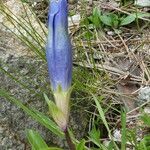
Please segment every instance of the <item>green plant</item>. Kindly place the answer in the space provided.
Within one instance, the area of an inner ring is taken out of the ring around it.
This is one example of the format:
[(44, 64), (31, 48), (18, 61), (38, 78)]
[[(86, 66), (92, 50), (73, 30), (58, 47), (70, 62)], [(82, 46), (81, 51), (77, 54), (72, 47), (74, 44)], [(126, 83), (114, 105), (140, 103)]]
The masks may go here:
[(145, 17), (150, 17), (150, 14), (148, 13), (135, 12), (127, 14), (121, 13), (112, 13), (114, 12), (108, 13), (102, 13), (96, 6), (93, 10), (92, 15), (85, 19), (85, 22), (90, 25), (93, 25), (94, 27), (98, 29), (98, 28), (102, 28), (104, 24), (105, 25), (108, 26), (112, 28), (118, 28), (122, 26), (125, 26), (131, 24), (131, 23), (136, 21), (137, 19), (141, 19)]
[(92, 21), (92, 24), (96, 27), (94, 28), (98, 28), (97, 29), (102, 27), (102, 23), (100, 19), (101, 13), (101, 12), (96, 6), (93, 10), (92, 15), (88, 17), (88, 19), (91, 23)]
[(143, 139), (139, 142), (138, 146), (138, 150), (149, 150), (150, 148), (150, 135), (145, 135)]
[(146, 113), (144, 113), (141, 117), (141, 119), (144, 123), (145, 125), (150, 127), (150, 116)]
[(42, 138), (39, 133), (33, 130), (27, 130), (27, 137), (32, 147), (32, 150), (62, 150), (62, 149), (55, 147), (48, 147), (48, 146)]

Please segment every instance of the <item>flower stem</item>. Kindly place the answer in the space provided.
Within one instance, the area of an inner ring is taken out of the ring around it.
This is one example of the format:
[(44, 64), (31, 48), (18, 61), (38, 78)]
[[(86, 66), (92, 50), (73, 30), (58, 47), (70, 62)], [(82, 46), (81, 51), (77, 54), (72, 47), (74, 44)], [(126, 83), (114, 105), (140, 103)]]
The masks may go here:
[(70, 135), (68, 131), (68, 127), (64, 132), (65, 133), (65, 137), (68, 144), (70, 150), (76, 150), (75, 146), (71, 139)]

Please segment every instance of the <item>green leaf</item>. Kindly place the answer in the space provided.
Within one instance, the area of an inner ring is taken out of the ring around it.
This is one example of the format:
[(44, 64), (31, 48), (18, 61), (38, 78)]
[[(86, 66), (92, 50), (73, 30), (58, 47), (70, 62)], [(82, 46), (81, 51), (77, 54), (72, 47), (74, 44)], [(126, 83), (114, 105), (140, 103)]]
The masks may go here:
[(77, 146), (76, 150), (85, 150), (85, 140), (83, 138)]
[[(93, 95), (94, 100), (96, 104), (98, 110), (101, 118), (108, 132), (110, 133), (110, 130), (107, 122), (102, 108), (99, 102), (95, 96)], [(102, 97), (99, 99), (103, 99), (103, 97)]]
[(99, 128), (97, 131), (95, 127), (93, 127), (91, 131), (89, 133), (90, 137), (94, 139), (100, 139), (100, 133)]
[(32, 147), (32, 150), (62, 150), (62, 149), (55, 147), (48, 147), (48, 146), (41, 136), (40, 135), (39, 133), (33, 130), (27, 130), (27, 137)]
[(141, 117), (142, 122), (143, 121), (145, 125), (150, 126), (150, 115), (149, 115), (145, 113), (145, 115), (144, 113)]
[(138, 12), (133, 14), (132, 14), (135, 18), (138, 17), (136, 18), (141, 18), (141, 19), (145, 17), (150, 17), (150, 13), (146, 13)]
[(126, 135), (126, 113), (122, 111), (121, 114), (121, 123), (122, 127), (121, 136), (121, 150), (126, 150), (126, 140), (127, 142)]
[(114, 145), (112, 141), (110, 141), (108, 146), (107, 149), (108, 150), (114, 150)]
[(101, 26), (101, 20), (100, 19), (101, 13), (99, 9), (95, 7), (93, 10), (92, 21), (96, 28), (102, 27)]
[(134, 22), (136, 18), (137, 18), (141, 19), (145, 17), (150, 17), (150, 13), (146, 13), (138, 12), (136, 13), (134, 13), (129, 15), (121, 20), (120, 26), (128, 25), (129, 24), (133, 22), (133, 20)]
[(57, 106), (53, 101), (49, 100), (49, 99), (45, 93), (44, 92), (44, 97), (48, 105), (49, 109), (50, 112), (53, 118), (59, 127), (60, 127), (63, 131), (65, 127), (66, 129), (67, 124), (67, 120), (64, 114)]
[(56, 124), (56, 123), (51, 120), (51, 119), (40, 112), (32, 108), (32, 110), (40, 119), (41, 117), (42, 122), (45, 126), (46, 127), (52, 131), (53, 133), (58, 134), (59, 134), (60, 131), (62, 135), (64, 135), (62, 131), (60, 129)]
[(6, 91), (2, 89), (0, 89), (0, 97), (6, 98), (6, 99), (15, 104), (22, 109), (23, 109), (23, 111), (27, 113), (29, 115), (34, 119), (43, 125), (55, 134), (59, 136), (60, 137), (64, 137), (64, 134), (63, 133), (53, 121), (49, 118), (43, 114), (38, 111), (34, 109), (29, 108), (23, 104), (23, 103), (12, 96)]
[(48, 146), (47, 145), (38, 132), (31, 130), (27, 130), (27, 137), (32, 147), (32, 149), (37, 150), (48, 149)]
[(107, 15), (105, 14), (100, 17), (101, 20), (105, 25), (112, 26), (112, 19), (110, 15)]
[(99, 8), (95, 7), (93, 10), (93, 15), (99, 17), (101, 16), (101, 12)]
[(128, 16), (121, 20), (120, 26), (128, 25), (129, 24), (133, 22), (134, 20), (135, 22), (136, 17), (132, 14)]
[(144, 137), (140, 142), (138, 146), (138, 150), (149, 150), (150, 148), (150, 135), (148, 135), (144, 136)]
[(100, 137), (100, 132), (101, 131), (97, 130), (96, 129), (94, 126), (90, 132), (89, 133), (89, 137), (90, 135), (89, 139), (95, 144), (99, 147), (101, 147), (100, 140), (99, 141)]
[[(92, 94), (93, 98), (95, 102), (100, 116), (108, 132), (108, 135), (110, 139), (111, 139), (116, 150), (120, 150), (119, 149), (115, 142), (114, 141), (113, 136), (112, 138), (111, 132), (109, 128), (108, 124), (105, 117), (104, 112), (99, 102), (96, 97)], [(102, 99), (103, 99), (103, 97), (99, 97)]]

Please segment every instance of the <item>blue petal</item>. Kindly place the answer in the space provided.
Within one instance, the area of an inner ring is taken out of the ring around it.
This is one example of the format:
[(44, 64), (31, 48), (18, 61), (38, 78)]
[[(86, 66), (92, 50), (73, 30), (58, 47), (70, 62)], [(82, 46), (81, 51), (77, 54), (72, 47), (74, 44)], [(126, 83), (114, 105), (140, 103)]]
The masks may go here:
[(68, 33), (68, 18), (67, 1), (65, 0), (61, 0), (55, 1), (57, 0), (52, 0), (51, 3), (49, 13), (49, 28), (48, 26), (49, 31), (47, 45), (47, 53), (46, 53), (48, 65), (48, 69), (50, 77), (52, 88), (53, 90), (57, 90), (58, 86), (61, 86), (62, 90), (67, 91), (71, 84), (72, 72), (72, 55), (71, 44), (70, 39)]

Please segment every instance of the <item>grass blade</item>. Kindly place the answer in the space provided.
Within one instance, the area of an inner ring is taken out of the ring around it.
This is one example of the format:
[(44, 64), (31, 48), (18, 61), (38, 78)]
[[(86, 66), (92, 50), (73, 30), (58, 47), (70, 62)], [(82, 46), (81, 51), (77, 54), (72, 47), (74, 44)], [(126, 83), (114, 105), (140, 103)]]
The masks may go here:
[[(114, 141), (112, 134), (111, 136), (111, 131), (110, 130), (107, 122), (102, 108), (99, 102), (96, 97), (92, 94), (93, 98), (95, 102), (100, 116), (107, 130), (109, 137), (112, 141), (114, 145), (116, 150), (120, 150), (119, 149), (115, 142)], [(102, 100), (102, 97), (101, 98)]]
[(55, 134), (59, 136), (60, 137), (64, 137), (64, 134), (63, 133), (52, 120), (38, 111), (30, 108), (30, 110), (27, 106), (26, 107), (23, 103), (12, 96), (6, 91), (2, 89), (0, 89), (0, 97), (6, 98), (6, 99), (15, 104), (22, 109), (23, 109), (23, 111), (27, 113), (29, 115), (34, 119), (43, 125)]
[(38, 150), (44, 149), (42, 150), (47, 149), (48, 149), (48, 147), (44, 140), (43, 139), (38, 132), (37, 132), (33, 130), (27, 130), (27, 137), (31, 145), (33, 150), (37, 150), (40, 149)]
[(62, 149), (55, 147), (48, 147), (48, 146), (39, 133), (33, 130), (27, 130), (27, 137), (32, 147), (32, 150), (62, 150)]
[(121, 122), (122, 126), (121, 137), (121, 150), (126, 150), (126, 140), (127, 142), (126, 137), (126, 113), (122, 111), (121, 114)]

